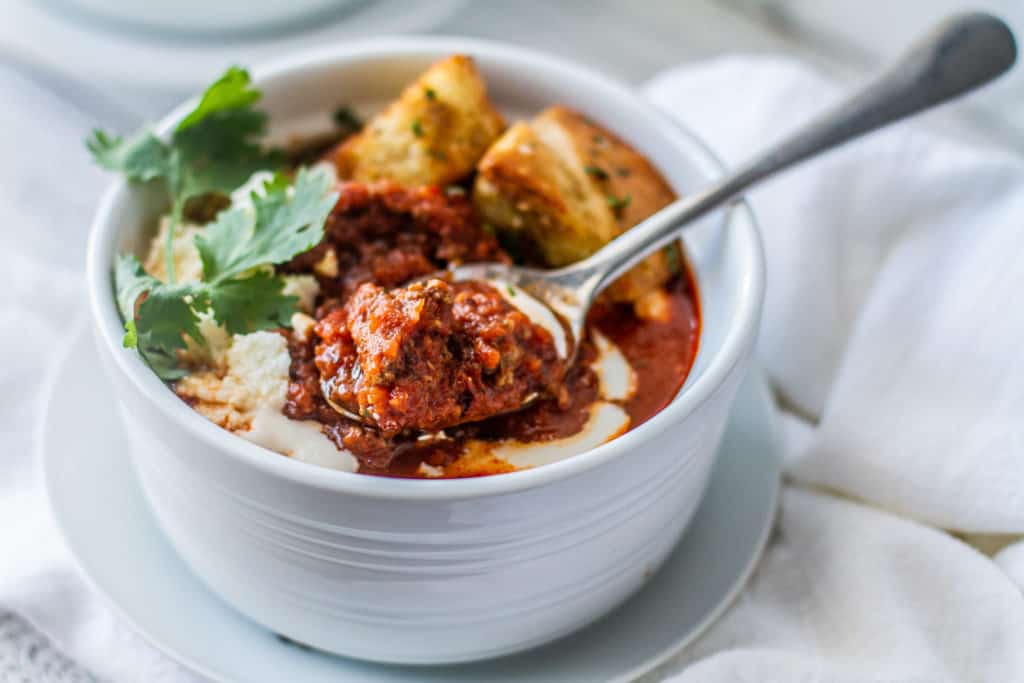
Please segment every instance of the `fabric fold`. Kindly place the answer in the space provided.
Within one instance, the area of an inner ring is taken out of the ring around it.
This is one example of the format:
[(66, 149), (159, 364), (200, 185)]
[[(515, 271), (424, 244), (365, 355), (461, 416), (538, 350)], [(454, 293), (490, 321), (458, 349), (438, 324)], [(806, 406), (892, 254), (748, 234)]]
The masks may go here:
[[(1024, 231), (1019, 228), (1024, 209), (1024, 165), (1019, 160), (967, 146), (923, 131), (917, 123), (904, 122), (810, 162), (754, 190), (750, 196), (766, 244), (769, 283), (758, 355), (783, 398), (801, 413), (821, 420), (798, 452), (790, 453), (789, 474), (799, 481), (828, 488), (939, 527), (967, 532), (1024, 534), (1024, 356), (1018, 350), (1024, 339), (1024, 308), (1015, 304), (1016, 292), (1024, 291)], [(707, 141), (730, 164), (737, 164), (839, 100), (838, 88), (809, 69), (789, 60), (735, 57), (657, 76), (645, 89), (652, 100)]]

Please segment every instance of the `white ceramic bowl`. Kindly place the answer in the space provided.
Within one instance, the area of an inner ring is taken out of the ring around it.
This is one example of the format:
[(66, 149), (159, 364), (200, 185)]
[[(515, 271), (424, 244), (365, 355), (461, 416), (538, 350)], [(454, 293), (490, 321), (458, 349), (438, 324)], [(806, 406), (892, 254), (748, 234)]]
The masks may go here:
[[(744, 204), (687, 232), (686, 242), (699, 284), (703, 317), (701, 349), (683, 391), (661, 414), (610, 443), (575, 457), (531, 470), (474, 479), (431, 481), (379, 478), (318, 468), (263, 449), (216, 427), (179, 400), (132, 352), (121, 348), (122, 327), (112, 295), (111, 268), (115, 252), (140, 248), (160, 206), (156, 197), (117, 180), (104, 196), (94, 222), (88, 254), (88, 278), (92, 316), (102, 356), (115, 383), (138, 474), (163, 530), (194, 572), (227, 602), (276, 633), (335, 653), (382, 662), (443, 663), (494, 657), (540, 644), (579, 628), (617, 606), (655, 571), (684, 531), (703, 493), (735, 391), (748, 366), (758, 325), (764, 286), (761, 245), (752, 217)], [(365, 107), (389, 99), (433, 61), (455, 51), (474, 55), (496, 103), (510, 114), (533, 112), (558, 101), (581, 110), (626, 138), (654, 161), (680, 193), (695, 189), (721, 169), (711, 154), (696, 140), (619, 83), (564, 61), (506, 45), (447, 38), (402, 39), (351, 44), (299, 54), (254, 72), (267, 109), (283, 129), (308, 127), (343, 102)], [(188, 104), (161, 122), (165, 133)]]

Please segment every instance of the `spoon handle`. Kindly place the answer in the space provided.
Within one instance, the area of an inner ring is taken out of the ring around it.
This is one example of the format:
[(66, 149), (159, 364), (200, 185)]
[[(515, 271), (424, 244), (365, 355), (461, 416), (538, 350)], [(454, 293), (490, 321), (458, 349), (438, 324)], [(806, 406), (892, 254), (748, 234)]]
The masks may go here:
[(591, 297), (650, 253), (674, 240), (685, 225), (726, 203), (759, 181), (859, 136), (954, 98), (999, 76), (1011, 67), (1016, 57), (1015, 41), (1009, 28), (998, 18), (984, 13), (967, 13), (952, 17), (939, 26), (878, 78), (845, 102), (797, 131), (738, 169), (700, 192), (682, 198), (620, 236), (587, 259), (557, 272), (558, 278), (588, 288)]

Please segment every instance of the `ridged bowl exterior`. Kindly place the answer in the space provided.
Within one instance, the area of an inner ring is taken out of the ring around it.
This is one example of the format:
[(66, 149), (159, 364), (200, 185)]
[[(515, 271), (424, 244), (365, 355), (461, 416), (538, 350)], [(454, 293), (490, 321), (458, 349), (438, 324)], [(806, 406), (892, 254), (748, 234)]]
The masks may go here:
[(177, 431), (143, 400), (122, 402), (138, 475), (163, 530), (190, 567), (222, 598), (258, 622), (297, 641), (337, 653), (379, 661), (415, 663), (465, 661), (508, 653), (541, 643), (581, 627), (616, 606), (658, 568), (690, 520), (708, 479), (714, 454), (743, 366), (737, 366), (718, 392), (687, 420), (661, 433), (635, 451), (572, 478), (500, 496), (438, 501), (369, 500), (288, 483), (223, 457)]
[[(764, 291), (760, 244), (750, 214), (742, 207), (687, 236), (687, 247), (700, 287), (703, 322), (701, 349), (687, 385), (670, 407), (640, 427), (594, 451), (528, 472), (452, 482), (387, 480), (331, 471), (291, 461), (219, 430), (179, 402), (132, 353), (118, 348), (119, 323), (111, 299), (109, 275), (111, 252), (140, 245), (139, 227), (153, 214), (152, 199), (121, 184), (110, 191), (99, 210), (90, 247), (89, 276), (98, 345), (116, 388), (136, 470), (162, 529), (193, 571), (222, 599), (267, 628), (302, 643), (347, 656), (393, 663), (435, 663), (467, 661), (506, 654), (543, 643), (580, 628), (615, 607), (659, 567), (688, 524), (706, 487), (730, 406), (748, 365)], [(355, 88), (373, 74), (386, 73), (391, 92), (435, 58), (456, 50), (476, 56), (497, 100), (507, 110), (530, 110), (557, 101), (581, 108), (619, 132), (636, 125), (640, 132), (631, 141), (654, 159), (680, 191), (700, 185), (717, 164), (690, 135), (672, 126), (625, 88), (565, 63), (514, 48), (454, 39), (420, 39), (362, 45), (318, 53), (269, 69), (262, 82), (271, 116), (299, 118), (325, 109), (322, 81), (346, 74)]]

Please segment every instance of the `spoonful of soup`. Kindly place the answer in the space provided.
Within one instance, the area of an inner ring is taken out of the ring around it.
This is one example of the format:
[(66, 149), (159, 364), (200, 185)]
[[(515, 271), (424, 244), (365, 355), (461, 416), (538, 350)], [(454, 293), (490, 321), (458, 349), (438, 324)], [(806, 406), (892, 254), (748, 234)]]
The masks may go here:
[(325, 397), (337, 411), (391, 434), (409, 430), (431, 432), (523, 408), (541, 396), (559, 397), (563, 376), (578, 354), (588, 311), (600, 293), (642, 259), (678, 239), (681, 230), (712, 211), (732, 202), (752, 186), (801, 162), (865, 134), (959, 96), (1007, 71), (1017, 58), (1012, 33), (1002, 21), (980, 12), (953, 17), (927, 36), (881, 76), (845, 102), (710, 185), (671, 204), (619, 236), (586, 259), (555, 271), (493, 263), (465, 264), (436, 277), (387, 291), (365, 284), (345, 306), (320, 322), (320, 336), (334, 346), (318, 360)]
[(429, 278), (390, 290), (364, 283), (342, 308), (327, 315), (317, 324), (316, 333), (322, 342), (316, 354), (323, 396), (334, 409), (350, 418), (374, 424), (387, 436), (411, 430), (430, 432), (516, 410), (542, 395), (557, 397), (566, 391), (561, 383), (568, 364), (564, 333), (552, 314), (542, 304), (536, 304), (557, 331), (538, 323), (512, 302), (518, 292), (508, 287), (502, 290), (483, 282)]

